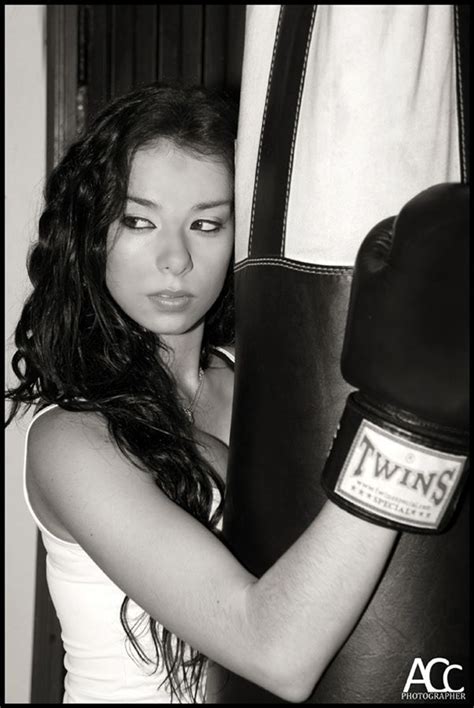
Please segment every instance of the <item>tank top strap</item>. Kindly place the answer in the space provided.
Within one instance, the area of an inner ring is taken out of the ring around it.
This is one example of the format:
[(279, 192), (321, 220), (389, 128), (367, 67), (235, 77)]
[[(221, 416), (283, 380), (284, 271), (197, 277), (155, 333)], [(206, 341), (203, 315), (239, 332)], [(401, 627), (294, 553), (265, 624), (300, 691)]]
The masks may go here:
[(224, 347), (217, 346), (212, 348), (212, 351), (216, 352), (222, 355), (223, 358), (230, 364), (233, 369), (235, 365), (235, 357), (234, 353), (231, 352), (224, 348)]

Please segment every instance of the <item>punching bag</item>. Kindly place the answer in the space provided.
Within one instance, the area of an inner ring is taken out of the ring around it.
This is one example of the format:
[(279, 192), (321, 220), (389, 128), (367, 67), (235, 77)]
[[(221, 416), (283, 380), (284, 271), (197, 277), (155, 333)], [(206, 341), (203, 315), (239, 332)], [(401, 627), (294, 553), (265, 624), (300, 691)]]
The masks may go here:
[[(261, 576), (305, 530), (327, 500), (320, 479), (350, 389), (339, 369), (354, 261), (361, 242), (376, 223), (399, 212), (405, 203), (425, 188), (438, 183), (467, 181), (464, 77), (461, 59), (464, 42), (458, 6), (374, 6), (256, 5), (247, 7), (246, 30), (239, 130), (236, 151), (236, 361), (234, 402), (224, 526), (226, 541), (237, 558), (256, 576)], [(402, 532), (382, 578), (359, 623), (322, 676), (308, 703), (385, 703), (424, 702), (412, 697), (402, 701), (402, 693), (416, 658), (427, 664), (439, 656), (462, 669), (462, 683), (468, 693), (468, 502), (464, 494), (451, 527), (437, 536)], [(216, 665), (209, 672), (209, 703), (280, 703), (285, 701)]]

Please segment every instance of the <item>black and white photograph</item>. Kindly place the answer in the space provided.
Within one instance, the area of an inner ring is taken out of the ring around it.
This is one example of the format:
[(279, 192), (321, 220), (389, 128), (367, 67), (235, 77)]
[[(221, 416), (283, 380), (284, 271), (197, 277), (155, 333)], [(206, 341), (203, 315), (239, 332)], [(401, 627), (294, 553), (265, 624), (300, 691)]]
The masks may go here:
[(470, 683), (469, 336), (469, 262), (470, 140), (469, 5), (314, 5), (310, 4), (6, 5), (4, 9), (5, 45), (5, 684), (3, 704), (209, 704), (473, 705)]

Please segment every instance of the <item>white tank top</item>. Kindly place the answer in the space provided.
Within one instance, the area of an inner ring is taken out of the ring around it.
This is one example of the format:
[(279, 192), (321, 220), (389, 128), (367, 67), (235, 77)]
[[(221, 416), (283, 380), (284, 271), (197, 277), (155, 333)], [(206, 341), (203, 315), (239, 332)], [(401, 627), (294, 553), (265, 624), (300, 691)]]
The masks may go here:
[[(66, 671), (63, 703), (171, 703), (170, 693), (163, 687), (157, 689), (166, 676), (164, 671), (153, 672), (154, 664), (147, 666), (137, 656), (127, 641), (120, 620), (120, 608), (125, 596), (122, 590), (111, 581), (80, 545), (62, 540), (50, 532), (38, 518), (31, 505), (26, 484), (26, 454), (29, 430), (36, 419), (57, 405), (51, 405), (39, 412), (31, 421), (26, 434), (23, 485), (26, 503), (40, 531), (46, 551), (46, 574), (49, 591), (61, 626), (61, 635), (65, 652), (64, 660)], [(145, 621), (141, 624), (140, 643), (151, 658), (155, 656), (153, 644)], [(130, 599), (127, 614), (131, 628), (144, 611)], [(218, 507), (219, 495), (215, 489), (213, 511)], [(233, 362), (233, 356), (221, 349), (223, 354)]]

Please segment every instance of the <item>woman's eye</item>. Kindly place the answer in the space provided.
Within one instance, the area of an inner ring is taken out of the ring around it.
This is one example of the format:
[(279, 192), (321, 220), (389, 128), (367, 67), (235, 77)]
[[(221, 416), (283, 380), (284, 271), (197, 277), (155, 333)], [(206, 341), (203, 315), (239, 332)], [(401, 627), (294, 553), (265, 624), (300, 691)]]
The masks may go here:
[(213, 233), (217, 232), (222, 228), (222, 224), (218, 222), (211, 221), (205, 220), (197, 220), (191, 225), (191, 229), (196, 230), (202, 231), (208, 233)]
[(142, 230), (155, 228), (153, 224), (148, 220), (144, 218), (140, 217), (136, 217), (127, 215), (123, 215), (121, 222), (125, 227), (135, 230)]

